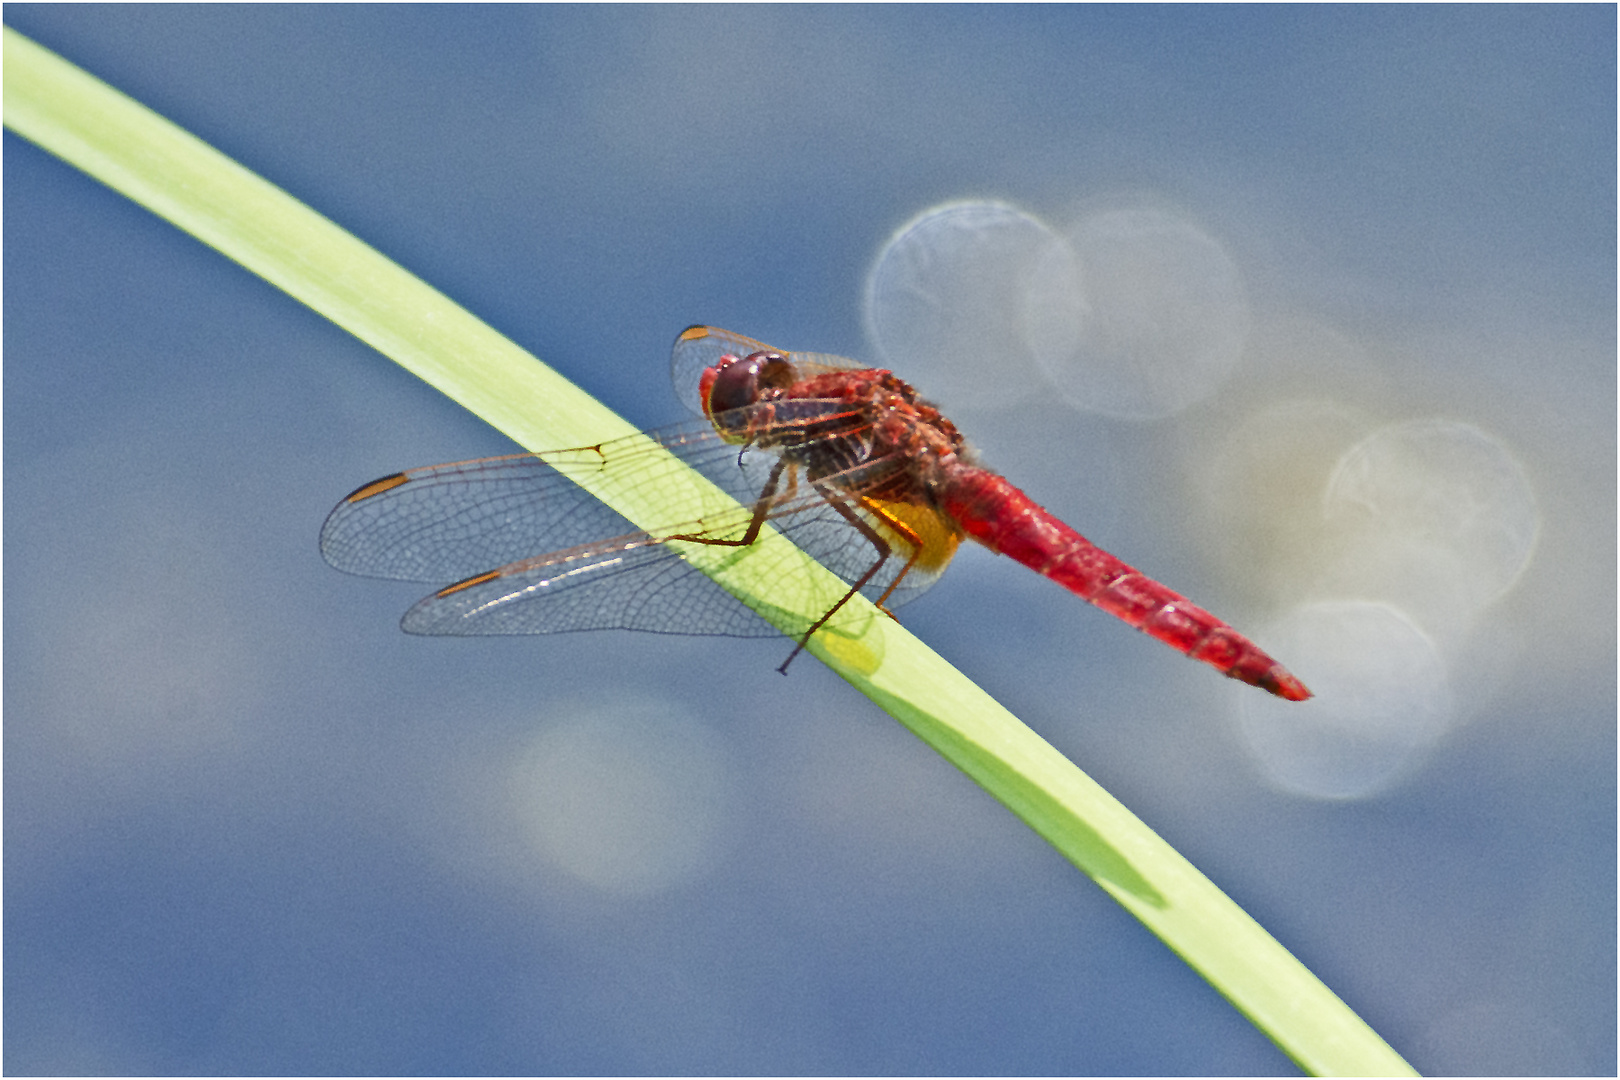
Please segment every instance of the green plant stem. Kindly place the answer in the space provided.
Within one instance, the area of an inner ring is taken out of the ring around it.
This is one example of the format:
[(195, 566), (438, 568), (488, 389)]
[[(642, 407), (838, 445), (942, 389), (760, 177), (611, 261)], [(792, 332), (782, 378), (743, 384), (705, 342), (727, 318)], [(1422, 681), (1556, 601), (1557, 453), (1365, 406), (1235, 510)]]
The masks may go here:
[[(4, 46), (5, 126), (177, 225), (375, 347), (531, 450), (588, 445), (634, 432), (632, 427), (430, 287), (299, 202), (180, 129), (7, 27)], [(1410, 1067), (1338, 998), (1199, 872), (1073, 764), (915, 638), (861, 601), (854, 605), (848, 634), (818, 633), (809, 650), (1011, 809), (1191, 965), (1304, 1069), (1317, 1074), (1412, 1075)], [(771, 558), (723, 556), (714, 548), (687, 553), (734, 595), (787, 624), (815, 619), (817, 597), (841, 590), (835, 579), (778, 537), (765, 538)], [(669, 501), (649, 505), (629, 492), (604, 489), (594, 493), (644, 526), (670, 517)], [(694, 477), (692, 490), (707, 492), (706, 482)], [(795, 582), (784, 595), (783, 573)], [(798, 559), (785, 573), (781, 559)]]

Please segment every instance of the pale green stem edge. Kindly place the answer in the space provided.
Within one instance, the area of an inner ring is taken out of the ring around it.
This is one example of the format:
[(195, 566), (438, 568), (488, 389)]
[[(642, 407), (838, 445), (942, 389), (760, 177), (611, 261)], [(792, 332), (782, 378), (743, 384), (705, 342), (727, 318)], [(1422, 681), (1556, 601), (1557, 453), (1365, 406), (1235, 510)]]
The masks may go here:
[[(4, 46), (4, 125), (190, 233), (348, 330), (531, 450), (587, 445), (635, 432), (628, 424), (455, 304), (320, 215), (149, 110), (7, 27)], [(1304, 1070), (1319, 1075), (1415, 1075), (1409, 1066), (1334, 994), (1190, 864), (1062, 755), (899, 626), (862, 606), (844, 634), (820, 633), (809, 650), (1012, 810), (1190, 964)], [(715, 557), (713, 548), (692, 553), (721, 584), (758, 611), (782, 611), (780, 558)], [(841, 587), (812, 562), (798, 569), (797, 608), (772, 617), (784, 625), (815, 617), (816, 596)], [(625, 503), (626, 493), (604, 489), (595, 493), (634, 521), (668, 520), (666, 506)]]

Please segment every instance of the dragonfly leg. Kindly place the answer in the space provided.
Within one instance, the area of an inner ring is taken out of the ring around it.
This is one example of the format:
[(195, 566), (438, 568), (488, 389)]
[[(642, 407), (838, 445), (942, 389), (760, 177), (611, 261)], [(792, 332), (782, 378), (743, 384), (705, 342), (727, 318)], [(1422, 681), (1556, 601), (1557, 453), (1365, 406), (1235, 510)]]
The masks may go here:
[[(892, 549), (888, 542), (845, 502), (844, 497), (829, 489), (817, 484), (816, 488), (833, 508), (856, 528), (877, 550), (878, 558), (859, 579), (852, 583), (848, 591), (835, 603), (805, 632), (778, 671), (785, 675), (791, 662), (806, 646), (811, 637), (819, 630), (855, 595), (871, 580), (892, 555)], [(891, 525), (909, 540), (915, 533), (894, 520), (888, 515), (879, 513), (886, 525)], [(882, 596), (885, 600), (893, 589), (892, 585)], [(905, 568), (908, 569), (916, 557), (915, 552)]]
[[(749, 546), (756, 541), (771, 510), (779, 498), (777, 492), (784, 470), (789, 470), (789, 499), (797, 488), (797, 468), (791, 468), (786, 460), (777, 460), (756, 502), (748, 527), (741, 538), (734, 540), (719, 539), (692, 534), (672, 535), (665, 540), (679, 540), (714, 546)], [(866, 583), (888, 557), (889, 546), (856, 515), (845, 507), (837, 496), (817, 487), (830, 503), (859, 529), (881, 552), (880, 558), (852, 588), (810, 627), (778, 670), (785, 675), (788, 666), (805, 646), (812, 635), (857, 591)]]
[(664, 539), (684, 541), (714, 546), (727, 546), (746, 547), (756, 542), (770, 510), (777, 501), (777, 491), (782, 473), (789, 464), (784, 460), (777, 460), (754, 506), (752, 515), (747, 529), (741, 539), (729, 540), (688, 534), (674, 535)]

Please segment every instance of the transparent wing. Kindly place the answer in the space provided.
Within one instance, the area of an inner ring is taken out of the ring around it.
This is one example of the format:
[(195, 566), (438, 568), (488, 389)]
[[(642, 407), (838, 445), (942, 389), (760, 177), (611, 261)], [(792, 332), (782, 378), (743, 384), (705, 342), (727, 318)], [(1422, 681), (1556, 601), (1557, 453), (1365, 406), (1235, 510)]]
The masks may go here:
[(775, 635), (779, 632), (686, 562), (673, 549), (642, 533), (509, 565), (422, 599), (407, 612), (401, 625), (409, 633), (435, 635), (533, 634), (598, 629), (632, 629), (656, 632), (747, 637)]
[[(367, 576), (440, 583), (458, 580), (520, 560), (640, 532), (627, 520), (580, 487), (594, 475), (625, 477), (633, 487), (660, 489), (682, 482), (679, 461), (697, 469), (737, 500), (751, 506), (764, 485), (774, 461), (764, 454), (743, 455), (718, 438), (707, 421), (694, 421), (586, 448), (484, 459), (414, 469), (377, 480), (351, 493), (331, 512), (320, 534), (324, 559), (339, 570)], [(695, 519), (669, 523), (671, 533), (725, 528), (724, 521), (701, 522)], [(679, 460), (672, 463), (658, 451), (661, 446)]]
[[(513, 634), (604, 628), (744, 636), (777, 634), (662, 541), (672, 536), (735, 540), (743, 536), (778, 461), (771, 453), (724, 443), (707, 421), (697, 421), (586, 448), (447, 464), (394, 474), (357, 489), (330, 514), (320, 536), (323, 555), (337, 569), (369, 576), (456, 584), (420, 601), (405, 617), (405, 630), (426, 634)], [(896, 514), (905, 514), (905, 530), (931, 517), (916, 507), (893, 508), (861, 498), (858, 485), (831, 478), (820, 490), (802, 481), (795, 468), (784, 466), (766, 520), (847, 582), (856, 581), (879, 560), (879, 549), (827, 500), (828, 492), (897, 549), (862, 591), (877, 600), (904, 568), (912, 546), (895, 533)], [(701, 493), (693, 492), (694, 515), (647, 533), (639, 530), (576, 483), (592, 474), (620, 473), (630, 485), (691, 488), (678, 462), (694, 467), (743, 506), (703, 506)], [(886, 604), (906, 603), (931, 585), (944, 565), (915, 565)], [(795, 402), (794, 421), (824, 425), (844, 407), (838, 402)], [(878, 473), (868, 461), (862, 477)]]

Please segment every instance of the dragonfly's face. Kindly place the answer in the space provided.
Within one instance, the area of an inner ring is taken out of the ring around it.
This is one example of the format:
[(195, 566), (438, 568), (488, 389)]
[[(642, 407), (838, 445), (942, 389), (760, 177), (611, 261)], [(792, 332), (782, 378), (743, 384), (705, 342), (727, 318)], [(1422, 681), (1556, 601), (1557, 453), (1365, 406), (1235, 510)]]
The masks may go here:
[(773, 398), (796, 381), (797, 375), (792, 365), (782, 354), (774, 352), (756, 352), (744, 358), (729, 354), (722, 356), (718, 363), (704, 371), (699, 384), (699, 391), (705, 413), (722, 435), (735, 441), (747, 441), (747, 414), (734, 412)]

